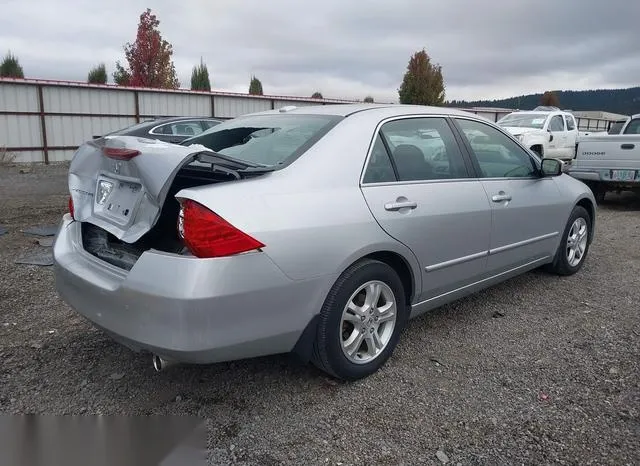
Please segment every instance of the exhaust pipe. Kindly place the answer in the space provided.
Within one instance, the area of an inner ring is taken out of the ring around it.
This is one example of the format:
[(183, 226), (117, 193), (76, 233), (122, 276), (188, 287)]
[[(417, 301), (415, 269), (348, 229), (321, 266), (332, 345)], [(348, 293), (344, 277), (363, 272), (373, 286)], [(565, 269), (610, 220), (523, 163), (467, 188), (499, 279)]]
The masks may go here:
[(158, 355), (154, 354), (152, 358), (153, 367), (157, 372), (161, 372), (169, 367), (177, 364), (177, 362), (175, 361), (165, 359)]

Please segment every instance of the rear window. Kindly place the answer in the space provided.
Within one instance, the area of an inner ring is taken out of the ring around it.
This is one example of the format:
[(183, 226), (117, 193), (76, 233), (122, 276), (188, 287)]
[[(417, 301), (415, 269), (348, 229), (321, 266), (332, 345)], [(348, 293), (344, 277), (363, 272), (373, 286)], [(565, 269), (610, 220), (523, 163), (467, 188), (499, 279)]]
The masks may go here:
[(182, 145), (201, 144), (215, 152), (248, 162), (268, 166), (286, 165), (294, 160), (308, 149), (333, 127), (343, 117), (328, 115), (301, 115), (291, 114), (285, 115), (271, 114), (242, 117), (219, 124), (199, 135), (184, 141)]

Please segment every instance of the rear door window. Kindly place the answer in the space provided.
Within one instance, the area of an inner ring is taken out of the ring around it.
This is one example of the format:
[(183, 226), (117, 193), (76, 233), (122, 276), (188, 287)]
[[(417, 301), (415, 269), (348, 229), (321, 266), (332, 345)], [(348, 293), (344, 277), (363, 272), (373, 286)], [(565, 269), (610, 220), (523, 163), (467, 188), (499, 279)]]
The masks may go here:
[[(380, 149), (384, 149), (390, 159), (398, 181), (427, 181), (432, 180), (465, 178), (469, 176), (462, 154), (452, 131), (444, 118), (433, 117), (409, 118), (390, 121), (381, 126), (379, 137), (383, 138), (390, 152), (390, 155), (381, 142), (376, 144)], [(375, 159), (372, 157), (367, 171), (376, 169), (381, 173), (381, 166), (377, 167), (372, 164), (386, 160), (381, 156)], [(388, 178), (391, 174), (387, 167), (385, 173)]]
[(380, 183), (397, 181), (395, 171), (388, 153), (381, 138), (380, 134), (378, 134), (371, 152), (363, 180), (363, 183)]

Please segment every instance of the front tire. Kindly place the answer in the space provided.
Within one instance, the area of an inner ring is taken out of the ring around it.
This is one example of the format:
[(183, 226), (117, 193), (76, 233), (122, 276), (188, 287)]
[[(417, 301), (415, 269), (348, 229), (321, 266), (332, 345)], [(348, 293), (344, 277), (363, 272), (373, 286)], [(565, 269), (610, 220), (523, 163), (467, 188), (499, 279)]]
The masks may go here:
[(573, 209), (566, 226), (560, 243), (553, 262), (549, 267), (550, 271), (556, 274), (564, 276), (572, 275), (579, 271), (586, 259), (589, 249), (592, 232), (590, 231), (591, 225), (591, 218), (585, 207), (577, 206)]
[(373, 260), (365, 259), (349, 267), (338, 279), (330, 291), (321, 310), (315, 342), (312, 360), (318, 368), (337, 378), (351, 381), (366, 377), (374, 373), (388, 360), (397, 344), (408, 317), (408, 311), (403, 284), (395, 270), (385, 263)]

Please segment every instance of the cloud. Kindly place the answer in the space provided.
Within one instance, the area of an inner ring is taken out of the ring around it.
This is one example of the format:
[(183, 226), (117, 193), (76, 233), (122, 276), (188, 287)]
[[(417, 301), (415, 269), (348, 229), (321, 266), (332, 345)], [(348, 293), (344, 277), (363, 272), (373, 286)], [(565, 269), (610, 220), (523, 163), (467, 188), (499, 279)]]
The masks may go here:
[[(638, 18), (640, 14), (640, 3), (624, 0), (565, 2), (546, 0), (491, 1), (473, 2), (462, 0), (369, 0), (365, 2), (330, 0), (273, 0), (269, 2), (254, 0), (192, 0), (188, 2), (156, 0), (153, 10), (161, 21), (160, 32), (174, 47), (174, 59), (181, 83), (188, 87), (192, 68), (202, 57), (209, 68), (214, 88), (245, 92), (252, 73), (261, 78), (266, 93), (308, 95), (319, 89), (325, 97), (360, 99), (369, 93), (379, 101), (395, 101), (410, 54), (425, 47), (433, 61), (442, 65), (449, 99), (499, 98), (551, 89), (579, 89), (638, 85), (640, 61)], [(18, 56), (29, 77), (85, 80), (89, 68), (102, 61), (112, 73), (116, 60), (124, 60), (122, 45), (135, 39), (138, 17), (148, 4), (135, 0), (100, 3), (79, 1), (12, 0), (5, 2), (0, 23), (0, 42)]]

